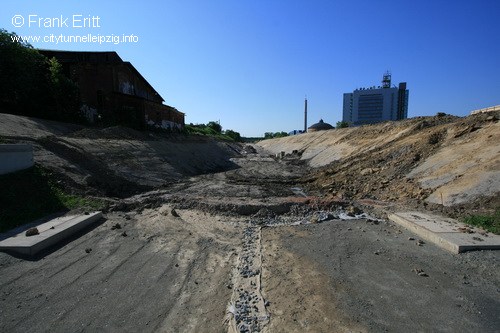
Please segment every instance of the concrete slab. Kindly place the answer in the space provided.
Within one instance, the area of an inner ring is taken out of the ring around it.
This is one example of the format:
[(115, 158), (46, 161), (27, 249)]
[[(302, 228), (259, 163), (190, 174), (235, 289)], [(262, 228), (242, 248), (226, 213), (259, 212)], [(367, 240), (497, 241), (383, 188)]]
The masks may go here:
[(95, 212), (88, 215), (74, 215), (57, 218), (37, 226), (39, 233), (38, 235), (30, 236), (25, 236), (25, 231), (4, 240), (0, 241), (0, 250), (4, 251), (8, 251), (25, 255), (33, 255), (57, 243), (79, 231), (102, 218), (102, 212)]
[(454, 253), (459, 253), (472, 250), (489, 250), (500, 249), (500, 236), (482, 230), (478, 228), (473, 228), (473, 233), (467, 233), (463, 231), (471, 228), (471, 227), (452, 219), (426, 213), (416, 212), (400, 212), (389, 215), (389, 219), (406, 228), (418, 235), (423, 239)]
[(33, 153), (33, 149), (32, 145), (28, 144), (0, 144), (0, 175), (6, 174), (29, 168), (34, 165)]

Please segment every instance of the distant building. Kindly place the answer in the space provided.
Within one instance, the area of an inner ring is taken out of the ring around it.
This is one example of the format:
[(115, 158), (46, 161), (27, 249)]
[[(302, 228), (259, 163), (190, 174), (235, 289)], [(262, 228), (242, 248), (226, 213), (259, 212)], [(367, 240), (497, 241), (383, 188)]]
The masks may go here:
[(483, 113), (492, 112), (500, 111), (500, 105), (495, 105), (497, 106), (493, 106), (485, 108), (474, 110), (470, 112), (471, 115)]
[(399, 83), (399, 87), (391, 87), (391, 75), (388, 71), (383, 77), (382, 86), (376, 87), (356, 89), (353, 93), (345, 93), (343, 99), (343, 121), (355, 126), (358, 125), (371, 124), (385, 121), (407, 119), (409, 90), (406, 89), (406, 82)]
[(40, 50), (38, 51), (49, 58), (55, 57), (62, 66), (64, 74), (79, 86), (81, 110), (91, 122), (103, 121), (112, 124), (122, 124), (137, 128), (145, 128), (146, 125), (170, 129), (183, 127), (185, 115), (173, 107), (163, 104), (164, 100), (158, 93), (130, 62), (123, 61), (116, 52), (88, 52), (72, 51)]
[(331, 125), (327, 123), (325, 123), (321, 118), (319, 122), (312, 125), (308, 128), (308, 132), (312, 132), (326, 130), (333, 129), (335, 128)]
[(304, 131), (300, 130), (292, 130), (294, 131), (290, 131), (288, 134), (289, 136), (298, 135), (304, 133)]

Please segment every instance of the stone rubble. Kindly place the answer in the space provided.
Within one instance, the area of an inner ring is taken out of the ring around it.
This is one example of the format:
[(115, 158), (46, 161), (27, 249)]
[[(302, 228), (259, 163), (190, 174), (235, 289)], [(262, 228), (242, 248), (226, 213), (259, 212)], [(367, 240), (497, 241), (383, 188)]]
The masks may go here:
[(243, 245), (236, 269), (237, 273), (234, 280), (232, 300), (228, 307), (228, 312), (231, 316), (230, 322), (235, 327), (237, 332), (243, 333), (250, 332), (261, 332), (262, 329), (269, 320), (269, 315), (266, 309), (267, 302), (262, 297), (260, 284), (261, 278), (261, 262), (260, 235), (261, 227), (258, 222), (253, 221), (244, 229), (242, 239)]

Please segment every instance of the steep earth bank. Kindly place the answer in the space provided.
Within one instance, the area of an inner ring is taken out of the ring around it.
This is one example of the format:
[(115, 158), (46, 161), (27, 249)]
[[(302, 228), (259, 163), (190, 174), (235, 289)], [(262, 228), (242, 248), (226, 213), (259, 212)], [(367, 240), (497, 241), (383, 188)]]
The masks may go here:
[(208, 137), (199, 136), (167, 135), (155, 133), (141, 132), (122, 127), (114, 127), (101, 129), (93, 128), (85, 128), (81, 126), (6, 114), (0, 114), (0, 133), (3, 143), (29, 143), (33, 145), (35, 162), (52, 172), (67, 189), (88, 194), (122, 198), (151, 189), (167, 186), (189, 176), (222, 171), (237, 167), (230, 161), (231, 157), (240, 155), (240, 144), (218, 141)]
[[(475, 210), (494, 210), (500, 206), (500, 131), (499, 112), (480, 114), (462, 118), (451, 116), (419, 117), (399, 122), (392, 122), (360, 127), (330, 130), (270, 140), (260, 141), (258, 145), (273, 154), (286, 153), (285, 159), (298, 159), (317, 169), (305, 176), (302, 180), (310, 184), (309, 189), (337, 199), (366, 201), (375, 200), (440, 211), (456, 216), (462, 215)], [(297, 154), (291, 154), (295, 150)]]

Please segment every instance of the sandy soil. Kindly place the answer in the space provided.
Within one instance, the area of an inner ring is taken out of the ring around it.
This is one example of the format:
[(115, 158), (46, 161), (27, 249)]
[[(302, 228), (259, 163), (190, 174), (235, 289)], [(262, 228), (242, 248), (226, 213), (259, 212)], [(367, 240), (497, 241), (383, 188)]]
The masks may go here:
[[(500, 256), (498, 252), (489, 251), (452, 255), (430, 244), (416, 245), (416, 241), (407, 239), (415, 236), (388, 222), (376, 224), (361, 220), (337, 221), (301, 226), (263, 229), (264, 264), (263, 287), (265, 297), (271, 299), (269, 332), (485, 332), (496, 332), (500, 326), (498, 311), (500, 307)], [(422, 270), (427, 276), (419, 276), (415, 270)]]
[[(199, 212), (189, 211), (179, 211), (180, 217), (172, 216), (171, 207), (166, 205), (154, 211), (146, 210), (141, 213), (111, 213), (106, 215), (106, 221), (80, 237), (33, 260), (25, 260), (0, 253), (1, 288), (0, 309), (0, 332), (67, 332), (71, 331), (146, 332), (217, 332), (223, 330), (223, 320), (231, 293), (227, 286), (231, 283), (232, 267), (240, 247), (237, 228), (216, 218)], [(122, 228), (111, 230), (118, 222)]]
[(85, 128), (75, 125), (5, 114), (0, 114), (0, 137), (4, 143), (27, 143), (33, 145), (35, 162), (51, 171), (66, 188), (74, 192), (92, 195), (122, 198), (164, 186), (168, 186), (188, 176), (218, 172), (236, 167), (229, 159), (240, 155), (241, 148), (239, 144), (217, 141), (210, 137), (175, 135), (141, 132), (123, 127), (99, 128)]
[[(37, 147), (35, 160), (63, 179), (74, 179), (63, 184), (76, 191), (99, 193), (123, 193), (106, 197), (110, 203), (102, 222), (34, 258), (23, 258), (0, 252), (0, 332), (57, 332), (80, 331), (135, 332), (447, 332), (497, 332), (500, 325), (500, 251), (484, 251), (453, 255), (430, 244), (417, 244), (419, 238), (388, 221), (361, 217), (358, 202), (372, 200), (371, 213), (380, 217), (379, 206), (390, 196), (414, 193), (424, 199), (433, 191), (420, 187), (418, 181), (405, 181), (408, 172), (431, 175), (425, 161), (446, 153), (447, 145), (428, 146), (428, 139), (435, 129), (456, 121), (446, 118), (423, 135), (425, 144), (410, 146), (411, 136), (421, 125), (422, 120), (415, 120), (405, 127), (399, 124), (347, 130), (338, 143), (353, 154), (319, 169), (311, 168), (303, 152), (280, 159), (270, 158), (263, 146), (230, 145), (205, 139), (169, 139), (117, 128), (104, 130), (74, 128), (65, 130), (59, 124), (44, 123), (36, 137), (22, 137), (20, 128), (7, 130), (0, 126), (0, 135), (10, 141), (31, 142)], [(463, 131), (454, 133), (470, 141), (495, 137), (498, 129), (497, 121), (481, 117), (481, 129), (471, 130), (465, 118)], [(376, 130), (393, 134), (373, 143), (373, 153), (369, 152), (369, 143)], [(11, 126), (34, 126), (35, 120), (9, 119)], [(359, 142), (367, 149), (357, 155), (354, 148)], [(345, 220), (346, 212), (358, 214), (358, 219)], [(373, 197), (365, 197), (365, 186), (373, 193)], [(417, 152), (422, 154), (419, 162), (413, 159)], [(374, 151), (383, 162), (373, 158)], [(402, 198), (393, 203), (406, 204)]]
[[(429, 203), (434, 210), (438, 204), (447, 207), (464, 205), (468, 210), (486, 208), (493, 210), (499, 205), (500, 175), (500, 113), (486, 113), (464, 118), (449, 116), (423, 117), (360, 127), (309, 133), (301, 135), (262, 141), (258, 145), (275, 154), (282, 151), (289, 154), (295, 150), (299, 152), (301, 159), (316, 170), (304, 179), (311, 183), (311, 189), (317, 189), (348, 200), (365, 198), (390, 201), (416, 205), (423, 207)], [(476, 205), (466, 205), (475, 201)]]
[[(383, 332), (388, 331), (495, 332), (499, 326), (500, 252), (488, 251), (452, 255), (430, 244), (417, 245), (412, 234), (389, 222), (368, 222), (364, 220), (332, 220), (317, 224), (289, 225), (302, 218), (293, 214), (272, 219), (257, 217), (248, 218), (214, 215), (198, 210), (172, 210), (173, 205), (165, 204), (159, 208), (107, 214), (106, 221), (84, 234), (29, 261), (0, 252), (1, 299), (0, 330), (6, 332), (124, 331), (129, 332), (220, 332), (228, 330), (228, 305), (235, 302), (244, 291), (254, 290), (250, 282), (245, 286), (239, 263), (247, 245), (244, 234), (249, 221), (254, 221), (254, 228), (261, 228), (260, 299), (269, 318), (255, 331), (270, 332)], [(262, 221), (272, 223), (278, 220), (287, 225), (262, 226)], [(118, 222), (121, 229), (113, 229)], [(420, 270), (428, 276), (419, 276)]]

